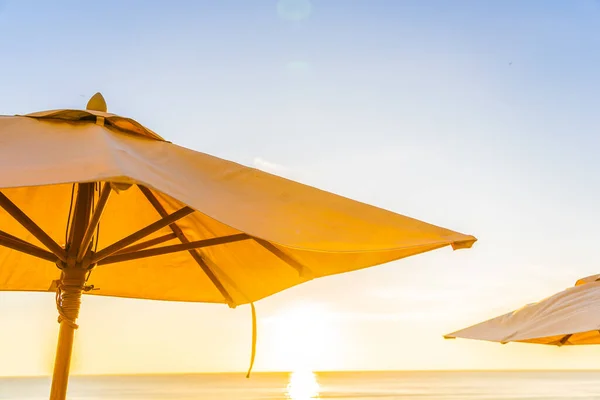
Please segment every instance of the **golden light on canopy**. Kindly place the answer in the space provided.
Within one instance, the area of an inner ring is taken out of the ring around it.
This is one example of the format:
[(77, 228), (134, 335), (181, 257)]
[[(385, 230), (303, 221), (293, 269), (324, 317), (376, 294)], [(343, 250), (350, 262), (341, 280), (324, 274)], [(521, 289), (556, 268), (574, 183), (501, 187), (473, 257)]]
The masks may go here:
[(253, 302), (311, 279), (365, 268), (447, 246), (457, 249), (471, 247), (475, 238), (351, 200), (263, 172), (175, 145), (131, 119), (108, 113), (103, 97), (97, 93), (90, 101), (86, 110), (56, 110), (25, 115), (0, 117), (0, 284), (4, 291), (56, 291), (60, 330), (51, 395), (52, 399), (65, 399), (73, 338), (82, 294), (178, 301), (224, 303), (232, 307)]

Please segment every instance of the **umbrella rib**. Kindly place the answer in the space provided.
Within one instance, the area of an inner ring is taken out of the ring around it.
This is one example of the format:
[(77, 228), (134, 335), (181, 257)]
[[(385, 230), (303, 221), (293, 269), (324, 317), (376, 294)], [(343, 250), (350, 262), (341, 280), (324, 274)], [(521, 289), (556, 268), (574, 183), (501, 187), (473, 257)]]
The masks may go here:
[[(197, 249), (190, 249), (188, 252), (224, 298), (230, 306), (234, 306), (235, 304), (232, 297), (219, 279), (215, 274)], [(151, 190), (143, 186), (138, 185), (138, 187), (142, 193), (161, 217), (163, 217), (168, 214), (166, 210), (151, 191)], [(182, 244), (189, 244), (190, 241), (177, 224), (174, 223), (169, 226), (173, 233), (175, 234)]]
[(159, 237), (142, 242), (138, 244), (127, 247), (115, 253), (114, 252), (114, 256), (124, 254), (130, 253), (160, 244), (176, 238), (178, 237), (174, 233), (170, 233)]
[(309, 272), (308, 268), (293, 258), (282, 251), (271, 243), (265, 240), (253, 237), (254, 240), (264, 248), (296, 270), (301, 276), (308, 272)]
[(161, 219), (122, 239), (103, 249), (95, 254), (91, 264), (95, 264), (130, 245), (159, 230), (188, 215), (195, 211), (191, 208), (186, 206), (175, 212), (166, 216)]
[(5, 195), (0, 191), (0, 206), (29, 232), (37, 239), (61, 261), (66, 261), (66, 251), (57, 243), (42, 229), (32, 220), (16, 205)]
[(124, 253), (107, 257), (99, 261), (98, 264), (102, 265), (139, 259), (185, 251), (189, 251), (201, 248), (251, 239), (247, 234), (236, 234), (235, 235), (231, 235), (206, 239), (190, 242), (137, 251)]
[(88, 247), (93, 237), (101, 217), (110, 195), (111, 191), (111, 186), (109, 182), (105, 183), (100, 195), (100, 197), (94, 211), (91, 219), (87, 227), (77, 254), (77, 261), (80, 262), (84, 257), (88, 249)]
[(58, 259), (54, 254), (48, 251), (38, 247), (19, 238), (2, 231), (0, 231), (0, 246), (6, 247), (44, 260), (52, 262), (56, 262)]
[(559, 340), (559, 345), (565, 345), (569, 340), (572, 336), (572, 334), (568, 334)]

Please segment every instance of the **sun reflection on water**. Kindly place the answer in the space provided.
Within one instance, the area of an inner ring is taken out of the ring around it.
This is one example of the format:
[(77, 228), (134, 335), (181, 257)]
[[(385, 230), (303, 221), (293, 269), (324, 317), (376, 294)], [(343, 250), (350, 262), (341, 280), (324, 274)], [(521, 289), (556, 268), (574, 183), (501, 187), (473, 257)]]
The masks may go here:
[(289, 400), (303, 400), (318, 399), (320, 394), (320, 386), (317, 380), (316, 374), (311, 371), (305, 370), (299, 370), (290, 374), (290, 377), (286, 393)]

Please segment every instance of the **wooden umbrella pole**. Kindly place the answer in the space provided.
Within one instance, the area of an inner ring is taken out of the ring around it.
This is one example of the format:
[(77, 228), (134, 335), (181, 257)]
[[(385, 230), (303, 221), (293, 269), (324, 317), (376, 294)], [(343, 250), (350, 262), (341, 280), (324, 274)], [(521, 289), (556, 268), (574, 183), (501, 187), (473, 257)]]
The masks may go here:
[(57, 286), (56, 303), (59, 314), (58, 320), (60, 327), (50, 396), (50, 400), (65, 400), (66, 398), (74, 336), (75, 329), (77, 329), (76, 321), (78, 317), (81, 303), (81, 296), (85, 288), (85, 282), (89, 264), (89, 260), (77, 261), (81, 245), (90, 245), (83, 240), (89, 224), (92, 211), (92, 203), (94, 188), (94, 183), (78, 184), (78, 191), (67, 249), (67, 259), (65, 263), (61, 263), (62, 272), (60, 281)]
[(57, 291), (57, 307), (59, 310), (59, 319), (60, 327), (52, 383), (50, 398), (52, 400), (65, 400), (66, 398), (72, 351), (75, 329), (77, 329), (76, 321), (79, 313), (81, 301), (81, 296), (84, 288), (86, 271), (79, 268), (66, 268), (63, 273)]

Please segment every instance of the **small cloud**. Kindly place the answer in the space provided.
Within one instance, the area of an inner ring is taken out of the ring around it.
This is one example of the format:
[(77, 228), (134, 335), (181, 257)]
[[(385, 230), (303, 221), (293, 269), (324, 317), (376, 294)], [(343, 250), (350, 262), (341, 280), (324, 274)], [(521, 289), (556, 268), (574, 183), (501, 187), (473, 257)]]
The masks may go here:
[(311, 70), (311, 66), (309, 62), (298, 60), (293, 60), (295, 61), (291, 61), (286, 64), (286, 68), (290, 73), (297, 74), (305, 74), (310, 72)]
[(312, 5), (310, 0), (279, 0), (277, 4), (277, 12), (279, 17), (285, 20), (298, 21), (308, 18), (312, 12)]
[(287, 167), (265, 160), (259, 157), (255, 157), (253, 161), (254, 167), (263, 171), (273, 174), (278, 175), (283, 175), (290, 171)]

